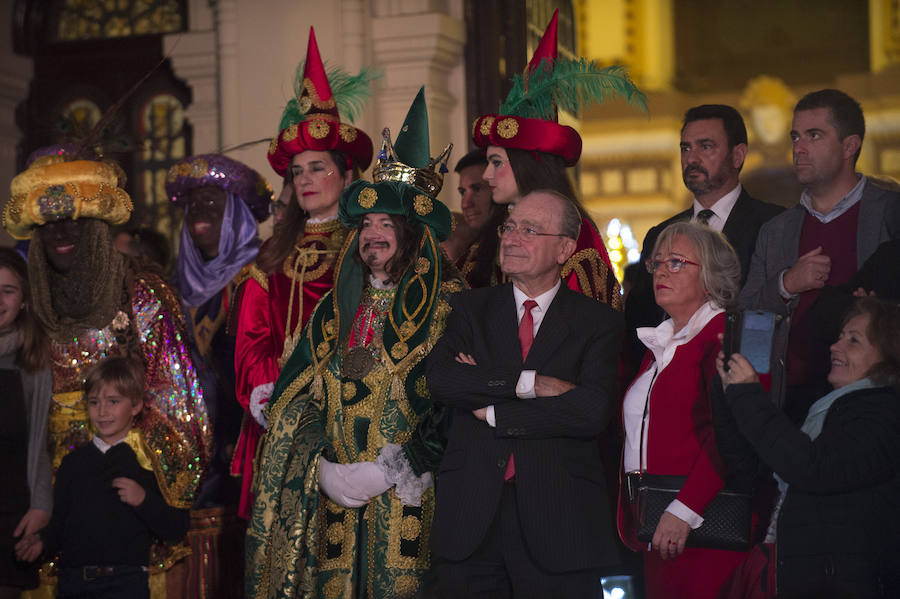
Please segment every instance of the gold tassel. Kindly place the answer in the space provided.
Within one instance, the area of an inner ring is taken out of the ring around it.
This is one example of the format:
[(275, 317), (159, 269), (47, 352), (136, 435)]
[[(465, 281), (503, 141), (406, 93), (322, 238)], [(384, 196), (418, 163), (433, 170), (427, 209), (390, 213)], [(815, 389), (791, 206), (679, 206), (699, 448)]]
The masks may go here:
[(321, 402), (325, 400), (324, 393), (324, 379), (321, 373), (316, 373), (313, 380), (312, 384), (311, 389), (313, 396), (316, 400)]
[(401, 380), (399, 376), (395, 374), (392, 379), (390, 396), (391, 400), (398, 403), (406, 399), (406, 394), (405, 389)]

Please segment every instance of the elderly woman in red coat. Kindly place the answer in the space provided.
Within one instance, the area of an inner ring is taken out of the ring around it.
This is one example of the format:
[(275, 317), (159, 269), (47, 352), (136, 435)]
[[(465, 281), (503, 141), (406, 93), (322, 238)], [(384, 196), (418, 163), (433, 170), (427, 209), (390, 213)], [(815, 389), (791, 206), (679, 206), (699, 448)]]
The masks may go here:
[(702, 525), (705, 508), (724, 485), (725, 472), (715, 444), (709, 395), (709, 382), (716, 375), (715, 360), (721, 345), (717, 335), (724, 332), (725, 308), (735, 301), (739, 292), (740, 264), (735, 252), (721, 234), (697, 223), (679, 222), (668, 227), (661, 233), (647, 266), (652, 275), (656, 302), (670, 317), (656, 328), (638, 328), (638, 336), (648, 349), (639, 374), (626, 393), (622, 412), (626, 436), (622, 459), (625, 472), (642, 471), (652, 474), (686, 476), (686, 482), (662, 515), (649, 546), (637, 541), (633, 506), (620, 498), (618, 518), (620, 536), (631, 549), (643, 550), (647, 597), (698, 599), (715, 597), (722, 584), (745, 556), (744, 552), (685, 547), (690, 531)]

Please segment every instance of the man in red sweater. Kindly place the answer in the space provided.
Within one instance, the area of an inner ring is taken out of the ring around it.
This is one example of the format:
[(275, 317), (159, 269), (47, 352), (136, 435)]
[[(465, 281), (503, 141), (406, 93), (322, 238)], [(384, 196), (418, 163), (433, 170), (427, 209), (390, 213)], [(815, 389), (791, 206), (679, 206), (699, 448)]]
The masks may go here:
[[(807, 313), (822, 287), (846, 283), (882, 242), (900, 235), (900, 194), (879, 187), (855, 169), (865, 132), (865, 123), (861, 107), (854, 99), (839, 90), (826, 89), (807, 94), (796, 104), (791, 132), (794, 172), (799, 182), (805, 186), (798, 205), (771, 220), (761, 228), (746, 284), (741, 295), (742, 307), (768, 310), (791, 316), (790, 328), (784, 326), (776, 338), (776, 354), (773, 366), (772, 390), (776, 400), (784, 400), (785, 411), (796, 421), (802, 421), (812, 400), (821, 396), (829, 366), (828, 346), (814, 341)], [(786, 363), (786, 370), (777, 367)]]

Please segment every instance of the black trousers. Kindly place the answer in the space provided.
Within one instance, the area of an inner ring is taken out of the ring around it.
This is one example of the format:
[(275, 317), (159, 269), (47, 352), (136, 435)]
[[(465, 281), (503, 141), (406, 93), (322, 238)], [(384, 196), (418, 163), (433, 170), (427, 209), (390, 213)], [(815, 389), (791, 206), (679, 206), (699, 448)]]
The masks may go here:
[(63, 568), (60, 573), (58, 585), (59, 589), (58, 599), (150, 599), (148, 572), (137, 566), (131, 567), (121, 567), (122, 573), (118, 572), (114, 575), (85, 579), (83, 568)]
[(437, 564), (438, 586), (443, 599), (471, 598), (510, 599), (564, 599), (579, 598), (588, 599), (603, 598), (599, 570), (582, 570), (557, 573), (547, 571), (534, 561), (529, 552), (521, 531), (514, 483), (507, 483), (504, 487), (498, 511), (481, 545), (469, 558), (456, 562), (443, 560)]

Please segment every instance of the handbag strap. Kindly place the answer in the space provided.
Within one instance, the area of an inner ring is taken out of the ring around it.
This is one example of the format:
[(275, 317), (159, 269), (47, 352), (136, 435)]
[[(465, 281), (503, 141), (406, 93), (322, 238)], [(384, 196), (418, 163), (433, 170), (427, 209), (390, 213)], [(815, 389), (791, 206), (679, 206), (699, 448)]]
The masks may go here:
[(644, 435), (648, 418), (650, 394), (651, 394), (655, 380), (659, 372), (658, 363), (654, 358), (653, 364), (654, 370), (648, 389), (642, 416), (639, 443), (639, 472), (643, 473), (645, 472), (644, 461)]

